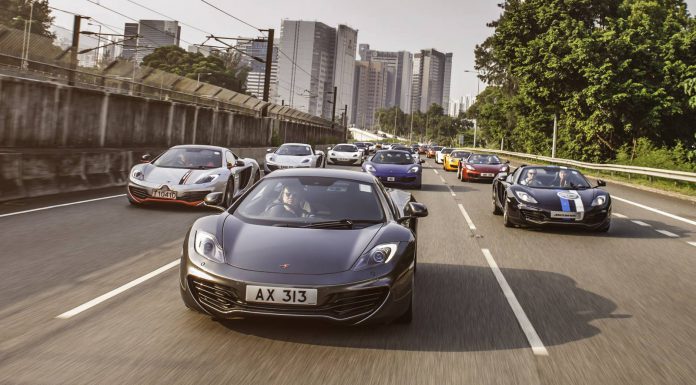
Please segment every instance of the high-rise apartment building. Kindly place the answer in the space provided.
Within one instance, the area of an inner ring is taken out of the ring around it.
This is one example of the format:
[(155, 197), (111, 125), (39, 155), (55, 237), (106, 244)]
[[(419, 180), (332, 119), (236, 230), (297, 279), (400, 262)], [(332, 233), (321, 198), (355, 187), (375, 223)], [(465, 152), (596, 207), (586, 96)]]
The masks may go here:
[(377, 110), (384, 108), (384, 101), (386, 100), (387, 86), (387, 79), (388, 73), (386, 64), (380, 62), (368, 61), (357, 61), (355, 65), (355, 76), (353, 96), (353, 111), (352, 120), (355, 125), (364, 129), (373, 129), (377, 123), (375, 114)]
[(153, 52), (156, 48), (173, 45), (179, 46), (181, 29), (177, 21), (163, 20), (141, 20), (137, 23), (125, 23), (124, 34), (127, 38), (130, 36), (139, 35), (138, 39), (133, 39), (125, 42), (122, 55), (123, 59), (130, 59), (134, 58), (138, 63), (142, 62), (143, 58)]
[[(336, 29), (319, 22), (282, 20), (278, 62), (278, 92), (277, 103), (284, 103), (302, 111), (330, 120), (335, 97), (337, 120), (343, 105), (350, 105), (352, 100), (355, 52), (357, 47), (357, 31), (341, 24)], [(338, 95), (333, 95), (333, 86), (338, 86)]]
[(445, 109), (449, 108), (452, 59), (452, 53), (442, 53), (434, 49), (423, 50), (414, 56), (414, 64), (413, 69), (414, 73), (412, 87), (412, 101), (414, 110), (418, 109), (422, 112), (426, 112), (432, 104), (437, 104), (441, 106)]
[[(248, 68), (246, 87), (247, 92), (262, 100), (265, 81), (265, 63), (268, 46), (268, 42), (252, 41), (255, 40), (251, 38), (247, 40), (240, 40), (236, 48), (244, 53), (240, 58), (240, 64)], [(270, 87), (270, 100), (275, 100), (277, 93), (278, 48), (277, 41), (274, 44), (272, 56)], [(254, 59), (254, 57), (264, 60), (263, 62)]]
[(411, 86), (413, 71), (413, 55), (405, 51), (392, 52), (371, 50), (367, 44), (361, 44), (361, 56), (363, 60), (383, 63), (386, 67), (388, 72), (387, 87), (387, 93), (385, 103), (386, 108), (397, 106), (406, 113), (410, 113), (411, 107)]

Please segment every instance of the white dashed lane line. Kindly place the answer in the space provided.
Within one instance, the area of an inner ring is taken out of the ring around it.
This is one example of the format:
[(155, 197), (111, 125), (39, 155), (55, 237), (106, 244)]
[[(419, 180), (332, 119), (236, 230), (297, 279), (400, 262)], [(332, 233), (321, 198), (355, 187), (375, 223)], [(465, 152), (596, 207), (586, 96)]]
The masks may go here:
[(434, 173), (439, 175), (439, 172), (435, 169), (433, 169)]
[(62, 207), (86, 203), (115, 198), (122, 197), (126, 196), (126, 194), (121, 194), (117, 195), (92, 199), (74, 202), (56, 205), (33, 209), (16, 212), (4, 214), (0, 214), (0, 218), (29, 213), (39, 211)]
[(686, 242), (692, 246), (696, 247), (696, 242), (688, 241)]
[(449, 190), (452, 196), (455, 197), (456, 195), (456, 194), (453, 190), (451, 186), (447, 185), (447, 187)]
[(440, 176), (441, 181), (444, 183), (446, 183), (446, 181), (443, 176)]
[(548, 356), (548, 352), (538, 335), (512, 290), (498, 266), (489, 249), (481, 249), (487, 262), (500, 286), (502, 291), (512, 310), (535, 355)]
[(679, 238), (679, 235), (673, 233), (666, 230), (664, 230), (656, 229), (657, 232), (672, 238)]
[(632, 220), (630, 221), (640, 226), (645, 227), (651, 227), (651, 225), (641, 221), (637, 220)]
[(622, 198), (612, 195), (612, 199), (616, 199), (616, 200), (636, 206), (662, 215), (696, 226), (696, 221), (685, 218), (654, 208), (635, 202)]
[(468, 225), (471, 230), (476, 230), (476, 227), (471, 219), (469, 215), (462, 204), (458, 204), (458, 206)]
[(625, 219), (628, 217), (622, 214), (617, 213), (613, 213), (612, 215), (618, 218)]

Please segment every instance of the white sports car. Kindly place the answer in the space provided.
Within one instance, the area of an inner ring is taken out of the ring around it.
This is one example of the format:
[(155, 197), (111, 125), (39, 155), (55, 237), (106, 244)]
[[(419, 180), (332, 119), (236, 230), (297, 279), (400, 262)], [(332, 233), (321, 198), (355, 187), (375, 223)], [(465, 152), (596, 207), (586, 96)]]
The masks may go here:
[(362, 165), (365, 156), (364, 151), (353, 144), (347, 144), (339, 144), (332, 148), (328, 149), (327, 161), (332, 164), (345, 165)]
[(282, 145), (275, 150), (267, 149), (264, 165), (264, 170), (266, 174), (279, 169), (296, 168), (318, 168), (326, 166), (325, 152), (321, 151), (315, 151), (309, 144), (295, 143), (287, 143)]
[(152, 202), (175, 203), (191, 206), (198, 206), (202, 204), (206, 195), (212, 192), (224, 192), (224, 206), (229, 206), (236, 198), (244, 193), (261, 178), (259, 165), (254, 159), (238, 157), (227, 148), (203, 145), (180, 145), (171, 148), (152, 160), (149, 154), (143, 155), (141, 164), (135, 165), (130, 172), (127, 189), (127, 196), (130, 203), (137, 204)]

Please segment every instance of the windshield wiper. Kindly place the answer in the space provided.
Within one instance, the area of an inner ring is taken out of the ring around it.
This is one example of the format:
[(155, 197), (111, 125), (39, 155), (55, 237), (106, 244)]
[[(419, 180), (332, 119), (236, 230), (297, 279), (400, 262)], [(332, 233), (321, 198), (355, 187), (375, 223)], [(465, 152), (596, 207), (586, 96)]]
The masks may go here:
[(382, 220), (366, 220), (344, 219), (339, 220), (329, 221), (311, 223), (300, 227), (305, 228), (348, 228), (352, 229), (355, 224), (373, 224), (382, 223)]

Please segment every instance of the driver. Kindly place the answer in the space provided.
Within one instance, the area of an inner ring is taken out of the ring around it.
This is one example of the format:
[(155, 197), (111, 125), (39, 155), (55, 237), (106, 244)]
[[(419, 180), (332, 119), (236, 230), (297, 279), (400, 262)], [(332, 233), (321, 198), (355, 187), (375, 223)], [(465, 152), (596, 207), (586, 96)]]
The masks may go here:
[(558, 179), (559, 187), (566, 188), (570, 187), (570, 188), (574, 187), (578, 185), (578, 182), (574, 175), (572, 174), (570, 170), (565, 169), (561, 169), (558, 175)]
[(541, 186), (542, 184), (540, 180), (536, 179), (537, 171), (538, 173), (537, 169), (531, 169), (527, 171), (527, 172), (523, 181), (522, 179), (522, 184), (529, 186), (535, 187), (536, 186)]
[(310, 215), (311, 209), (309, 203), (304, 198), (304, 191), (301, 187), (292, 185), (286, 185), (283, 188), (278, 201), (275, 201), (268, 210), (268, 215), (276, 217), (306, 217)]

